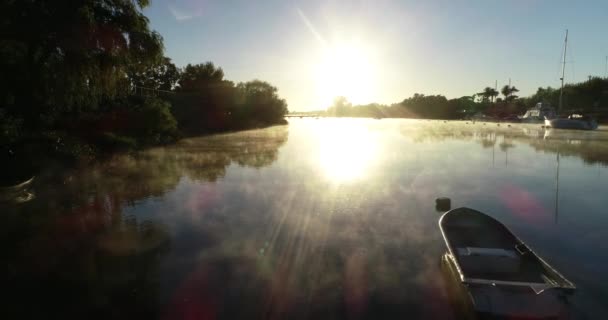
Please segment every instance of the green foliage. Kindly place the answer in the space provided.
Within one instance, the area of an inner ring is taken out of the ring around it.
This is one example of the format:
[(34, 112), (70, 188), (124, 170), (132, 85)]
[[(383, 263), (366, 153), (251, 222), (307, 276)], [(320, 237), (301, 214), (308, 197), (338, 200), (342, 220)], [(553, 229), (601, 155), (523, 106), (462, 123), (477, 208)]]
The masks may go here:
[(239, 83), (236, 87), (236, 95), (237, 99), (233, 110), (241, 116), (249, 119), (255, 124), (264, 125), (268, 125), (280, 122), (288, 111), (286, 101), (278, 96), (278, 92), (277, 88), (266, 82), (259, 80), (254, 80), (249, 82)]
[(223, 79), (223, 72), (221, 68), (216, 68), (212, 63), (208, 62), (204, 64), (188, 65), (181, 74), (178, 87), (175, 94), (168, 97), (173, 106), (173, 113), (179, 124), (179, 130), (185, 134), (190, 135), (263, 126), (280, 123), (287, 112), (287, 103), (279, 97), (277, 88), (264, 81), (257, 80), (241, 83), (235, 86), (233, 82)]
[[(608, 79), (595, 77), (583, 82), (575, 84), (568, 84), (564, 86), (563, 97), (563, 102), (562, 111), (575, 110), (592, 113), (604, 113), (608, 112)], [(536, 93), (523, 100), (527, 107), (531, 107), (538, 102), (548, 103), (556, 107), (559, 103), (560, 90), (549, 87), (545, 88), (540, 87)]]
[(457, 99), (447, 100), (447, 98), (441, 95), (427, 95), (415, 93), (412, 97), (405, 99), (401, 102), (390, 106), (374, 103), (363, 105), (357, 105), (353, 106), (345, 97), (337, 97), (333, 105), (328, 108), (326, 114), (330, 116), (347, 117), (371, 117), (375, 118), (392, 117), (420, 118), (443, 119), (452, 119), (461, 116), (464, 111), (474, 107), (475, 103), (471, 97), (467, 96)]
[(335, 98), (334, 101), (333, 105), (329, 107), (327, 111), (329, 115), (341, 117), (342, 116), (353, 116), (352, 113), (352, 104), (348, 101), (346, 97), (341, 96)]
[(177, 130), (177, 123), (171, 112), (171, 105), (167, 102), (163, 100), (155, 98), (132, 98), (137, 101), (133, 101), (133, 111), (131, 115), (129, 130), (132, 136), (145, 145), (149, 145), (163, 143), (171, 141), (176, 138)]
[[(56, 158), (63, 161), (72, 161), (76, 159), (93, 159), (97, 154), (96, 149), (88, 142), (78, 137), (59, 131), (49, 131), (43, 133), (41, 141), (33, 145), (34, 148), (39, 148), (44, 145), (43, 150), (31, 150), (31, 154), (38, 154), (45, 150), (47, 154), (52, 154)], [(49, 160), (47, 157), (44, 157), (41, 162), (39, 158), (37, 166), (41, 167), (45, 165), (45, 162)]]
[(161, 100), (130, 97), (132, 86), (142, 86), (170, 91), (178, 80), (179, 71), (163, 53), (162, 37), (149, 28), (148, 21), (142, 11), (149, 1), (96, 0), (52, 2), (48, 1), (20, 1), (10, 0), (0, 3), (0, 15), (4, 30), (11, 30), (0, 39), (0, 108), (0, 141), (2, 145), (2, 162), (24, 159), (34, 162), (54, 156), (59, 159), (90, 158), (96, 155), (96, 149), (129, 149), (139, 146), (170, 141), (176, 137), (176, 123), (171, 113), (169, 104)]
[(479, 111), (480, 105), (474, 102), (474, 96), (465, 96), (455, 99), (448, 100), (448, 110), (445, 111), (446, 116), (450, 118), (460, 118), (469, 113), (474, 113)]
[[(516, 87), (505, 85), (501, 91), (506, 98), (491, 102), (499, 93), (492, 88), (487, 87), (480, 93), (449, 100), (443, 95), (426, 95), (417, 93), (399, 103), (390, 106), (374, 103), (354, 106), (344, 97), (338, 97), (325, 113), (329, 116), (364, 117), (372, 117), (376, 118), (389, 117), (421, 118), (432, 119), (461, 119), (470, 117), (480, 112), (494, 118), (501, 118), (514, 115), (523, 114), (525, 110), (539, 102), (557, 101), (559, 91), (551, 88), (540, 88), (536, 95), (528, 98), (519, 98), (515, 93), (519, 91)], [(591, 79), (587, 85), (583, 84), (567, 86), (566, 91), (576, 97), (575, 91), (585, 92), (579, 95), (581, 100), (585, 97), (593, 97), (595, 92), (598, 98), (594, 105), (608, 105), (602, 102), (605, 96), (601, 94), (597, 95), (598, 92), (608, 93), (608, 87), (602, 87), (602, 79)]]
[(163, 90), (167, 91), (171, 90), (176, 86), (180, 76), (180, 71), (171, 61), (169, 57), (164, 57), (157, 62), (149, 66), (142, 66), (138, 64), (134, 64), (128, 68), (128, 76), (132, 86), (141, 87), (150, 89)]
[(178, 91), (185, 92), (194, 92), (207, 91), (215, 85), (221, 84), (223, 81), (224, 73), (222, 69), (218, 67), (216, 68), (212, 62), (205, 62), (207, 63), (194, 65), (188, 64), (182, 71), (178, 83), (179, 84)]
[(137, 148), (137, 143), (134, 138), (119, 135), (110, 132), (102, 133), (99, 144), (100, 147), (106, 150), (118, 151), (131, 150)]
[(484, 102), (493, 102), (495, 97), (496, 97), (499, 95), (498, 91), (490, 87), (486, 87), (482, 92), (476, 94), (481, 97), (483, 103)]
[(448, 101), (445, 96), (439, 95), (433, 95), (425, 96), (424, 94), (420, 94), (416, 93), (411, 97), (403, 100), (401, 103), (402, 106), (408, 109), (419, 117), (422, 118), (441, 118), (445, 117), (449, 113), (446, 109), (447, 103)]
[(162, 55), (162, 39), (158, 33), (148, 30), (148, 20), (141, 11), (148, 1), (123, 1), (109, 0), (56, 2), (46, 1), (22, 1), (11, 0), (2, 2), (0, 9), (4, 29), (12, 31), (4, 35), (0, 41), (0, 67), (4, 70), (0, 86), (0, 100), (10, 115), (23, 118), (25, 127), (51, 126), (62, 114), (70, 114), (97, 109), (106, 100), (125, 93), (125, 73), (128, 66), (133, 64), (146, 65), (158, 60)]
[(337, 101), (327, 110), (327, 114), (333, 116), (363, 117), (378, 118), (388, 117), (393, 116), (399, 116), (387, 106), (375, 103), (368, 104), (364, 105), (360, 105), (352, 106), (351, 103), (346, 100)]
[(160, 98), (131, 96), (127, 98), (114, 101), (109, 111), (100, 115), (87, 116), (83, 115), (78, 122), (80, 126), (72, 129), (75, 135), (85, 137), (105, 151), (114, 151), (129, 150), (140, 147), (174, 141), (177, 136), (177, 123), (171, 112), (171, 105)]
[(504, 97), (504, 101), (508, 101), (506, 102), (512, 101), (518, 97), (519, 96), (513, 94), (520, 91), (514, 86), (505, 85), (501, 90), (501, 92), (505, 98)]
[(0, 41), (0, 163), (14, 172), (8, 179), (10, 183), (32, 175), (38, 168), (54, 162), (71, 163), (77, 160), (90, 160), (105, 153), (131, 150), (147, 146), (175, 141), (181, 134), (197, 134), (263, 126), (282, 122), (287, 110), (287, 103), (278, 97), (277, 89), (268, 83), (258, 80), (237, 84), (224, 80), (224, 71), (210, 62), (178, 68), (163, 53), (162, 37), (151, 29), (142, 11), (150, 2), (145, 0), (20, 1), (7, 0), (0, 3), (0, 16), (4, 33)]

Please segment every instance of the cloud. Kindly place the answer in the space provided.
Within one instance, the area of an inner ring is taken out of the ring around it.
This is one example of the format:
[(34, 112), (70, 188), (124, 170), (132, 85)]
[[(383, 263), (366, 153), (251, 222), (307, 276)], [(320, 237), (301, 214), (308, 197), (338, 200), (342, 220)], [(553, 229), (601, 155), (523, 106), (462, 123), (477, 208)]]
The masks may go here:
[(196, 12), (199, 10), (195, 10), (194, 12), (190, 12), (182, 9), (172, 4), (167, 4), (168, 8), (171, 13), (177, 21), (186, 21), (196, 17), (200, 16), (200, 12)]

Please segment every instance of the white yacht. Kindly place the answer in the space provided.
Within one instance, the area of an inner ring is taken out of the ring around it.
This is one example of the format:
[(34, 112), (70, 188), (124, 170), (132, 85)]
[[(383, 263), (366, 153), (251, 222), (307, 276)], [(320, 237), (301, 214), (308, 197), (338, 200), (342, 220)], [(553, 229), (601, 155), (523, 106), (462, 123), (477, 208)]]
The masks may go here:
[(534, 107), (527, 110), (525, 114), (521, 118), (521, 122), (536, 123), (541, 123), (548, 119), (552, 119), (556, 118), (557, 114), (554, 108), (549, 105), (550, 104), (539, 102)]

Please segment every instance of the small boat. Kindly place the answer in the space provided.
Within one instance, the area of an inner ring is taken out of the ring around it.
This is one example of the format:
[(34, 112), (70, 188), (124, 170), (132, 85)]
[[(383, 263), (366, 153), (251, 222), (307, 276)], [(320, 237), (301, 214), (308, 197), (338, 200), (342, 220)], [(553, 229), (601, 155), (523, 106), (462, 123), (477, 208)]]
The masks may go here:
[(578, 114), (572, 114), (565, 118), (545, 119), (545, 126), (557, 129), (565, 129), (588, 130), (594, 130), (598, 128), (597, 122), (591, 118)]
[(34, 198), (34, 195), (28, 190), (35, 178), (35, 176), (33, 176), (28, 179), (9, 186), (0, 186), (0, 202), (18, 202), (16, 203), (26, 202)]
[(476, 318), (494, 317), (536, 319), (560, 319), (568, 314), (568, 296), (575, 291), (575, 285), (563, 276), (535, 253), (506, 227), (495, 219), (485, 214), (469, 208), (458, 208), (447, 212), (439, 219), (439, 225), (446, 244), (448, 252), (442, 257), (442, 265), (452, 282), (450, 286), (457, 294), (461, 302), (459, 309), (467, 317)]
[(20, 191), (30, 186), (34, 180), (36, 176), (33, 176), (28, 179), (26, 179), (15, 184), (8, 186), (0, 186), (0, 192), (4, 193)]

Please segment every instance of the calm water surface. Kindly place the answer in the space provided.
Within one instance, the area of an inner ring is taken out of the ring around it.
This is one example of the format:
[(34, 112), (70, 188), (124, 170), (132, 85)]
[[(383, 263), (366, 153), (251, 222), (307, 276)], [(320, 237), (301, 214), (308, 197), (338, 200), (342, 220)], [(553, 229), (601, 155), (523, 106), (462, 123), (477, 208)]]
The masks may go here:
[(173, 146), (113, 158), (101, 164), (67, 172), (51, 170), (38, 176), (29, 191), (35, 198), (21, 203), (1, 202), (2, 284), (7, 297), (2, 299), (2, 319), (43, 317), (123, 319), (196, 319), (271, 318), (310, 319), (452, 318), (438, 258), (446, 250), (436, 223), (440, 215), (434, 208), (434, 199), (443, 195), (452, 198), (452, 207), (467, 206), (483, 211), (501, 220), (580, 288), (574, 297), (575, 309), (588, 318), (604, 319), (608, 311), (608, 128), (592, 132), (544, 130), (538, 125), (477, 123), (383, 119), (294, 119), (286, 126), (185, 140)]

